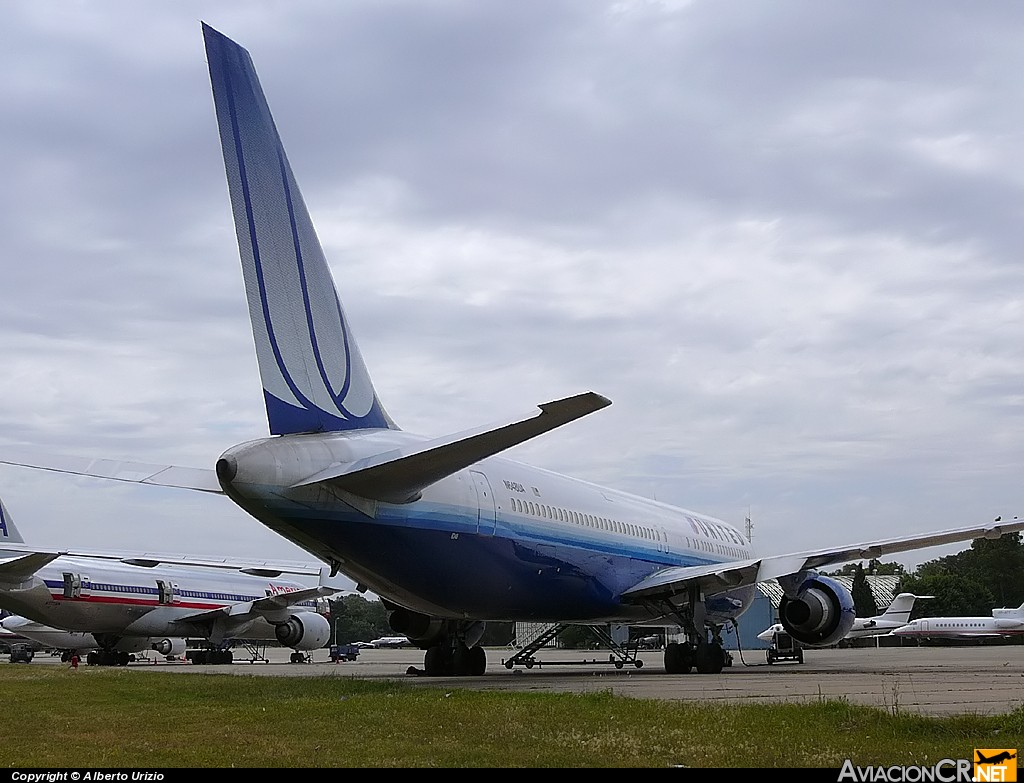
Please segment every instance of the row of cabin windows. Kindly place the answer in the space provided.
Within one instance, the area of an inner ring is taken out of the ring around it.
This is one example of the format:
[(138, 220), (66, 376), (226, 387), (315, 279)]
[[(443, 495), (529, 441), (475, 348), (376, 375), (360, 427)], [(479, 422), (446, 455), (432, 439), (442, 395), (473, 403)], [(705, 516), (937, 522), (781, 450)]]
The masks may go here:
[[(64, 591), (65, 597), (79, 597), (83, 588), (91, 591), (148, 595), (154, 595), (159, 593), (158, 588), (129, 585), (120, 585), (100, 583), (90, 583), (88, 577), (77, 579), (72, 575), (66, 575)], [(248, 599), (244, 596), (188, 590), (172, 590), (165, 588), (166, 595), (176, 594), (180, 597), (202, 598), (209, 600), (236, 601)]]
[(692, 516), (686, 516), (695, 534), (709, 539), (713, 538), (728, 543), (735, 543), (743, 546), (743, 540), (735, 530), (720, 524), (702, 520)]
[[(660, 531), (629, 523), (623, 523), (616, 520), (568, 510), (511, 497), (510, 501), (516, 511), (534, 516), (561, 521), (598, 529), (621, 533), (660, 542), (667, 542), (667, 535)], [(688, 546), (693, 549), (706, 551), (729, 557), (743, 558), (748, 554), (742, 549), (717, 543), (709, 540), (687, 538)]]
[(700, 539), (692, 539), (688, 537), (687, 542), (688, 546), (693, 549), (716, 553), (722, 555), (739, 559), (747, 557), (747, 553), (744, 550), (729, 546), (718, 544), (714, 542)]
[[(92, 591), (152, 595), (157, 594), (158, 590), (154, 588), (128, 585), (120, 585), (97, 583), (90, 583), (89, 587)], [(247, 599), (243, 596), (188, 590), (173, 590), (174, 594), (185, 597), (201, 598), (211, 600), (238, 601)]]
[(663, 532), (632, 523), (625, 523), (617, 520), (559, 508), (511, 497), (512, 507), (518, 512), (542, 518), (551, 519), (597, 529), (609, 531), (660, 542), (667, 542), (667, 537)]
[(973, 623), (967, 623), (933, 622), (932, 624), (936, 627), (960, 628), (967, 627), (984, 627), (987, 625), (981, 622)]

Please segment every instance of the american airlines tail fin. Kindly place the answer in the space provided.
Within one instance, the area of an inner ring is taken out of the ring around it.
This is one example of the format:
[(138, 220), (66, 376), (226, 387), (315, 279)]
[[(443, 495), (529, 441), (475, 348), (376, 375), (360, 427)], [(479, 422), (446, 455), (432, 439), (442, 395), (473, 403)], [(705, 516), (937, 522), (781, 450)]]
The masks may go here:
[(24, 540), (14, 523), (1, 498), (0, 501), (0, 545), (13, 544), (25, 544)]
[(271, 434), (325, 432), (369, 428), (397, 428), (379, 401), (344, 314), (326, 259), (293, 175), (248, 51), (203, 23), (204, 38), (253, 332)]

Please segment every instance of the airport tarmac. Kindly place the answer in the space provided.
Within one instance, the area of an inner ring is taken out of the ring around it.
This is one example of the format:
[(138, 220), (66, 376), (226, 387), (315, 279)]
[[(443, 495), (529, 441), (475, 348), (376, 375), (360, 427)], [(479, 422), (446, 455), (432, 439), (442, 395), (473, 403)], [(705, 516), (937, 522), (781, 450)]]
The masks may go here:
[[(608, 692), (633, 698), (731, 703), (813, 702), (825, 699), (840, 699), (891, 711), (932, 715), (1008, 713), (1024, 704), (1024, 646), (1004, 646), (834, 649), (805, 650), (805, 663), (766, 663), (763, 650), (734, 654), (735, 664), (718, 675), (666, 675), (660, 651), (644, 651), (638, 655), (644, 666), (615, 669), (600, 652), (553, 650), (537, 654), (541, 664), (529, 670), (522, 668), (506, 669), (502, 662), (513, 654), (510, 650), (489, 647), (487, 672), (479, 677), (426, 677), (407, 673), (409, 667), (422, 667), (423, 652), (415, 649), (365, 649), (354, 662), (330, 663), (326, 649), (314, 652), (311, 663), (289, 663), (290, 650), (270, 649), (267, 662), (242, 662), (243, 652), (236, 649), (236, 663), (216, 666), (164, 661), (131, 664), (127, 670), (258, 676), (331, 676), (402, 680), (416, 686), (528, 692)], [(59, 659), (38, 653), (32, 665), (59, 663)], [(552, 663), (571, 660), (579, 663), (571, 665)]]

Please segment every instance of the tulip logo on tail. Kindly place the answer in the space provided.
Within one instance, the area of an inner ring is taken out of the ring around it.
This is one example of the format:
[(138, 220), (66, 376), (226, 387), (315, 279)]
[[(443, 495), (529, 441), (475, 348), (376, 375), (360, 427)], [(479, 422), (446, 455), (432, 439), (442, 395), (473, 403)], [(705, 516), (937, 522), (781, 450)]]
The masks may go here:
[(1012, 781), (1017, 781), (1017, 775), (1016, 750), (1002, 749), (975, 749), (974, 770), (973, 781), (997, 781), (1001, 783)]
[(6, 522), (4, 509), (2, 504), (0, 504), (0, 534), (4, 538), (8, 538), (9, 534)]

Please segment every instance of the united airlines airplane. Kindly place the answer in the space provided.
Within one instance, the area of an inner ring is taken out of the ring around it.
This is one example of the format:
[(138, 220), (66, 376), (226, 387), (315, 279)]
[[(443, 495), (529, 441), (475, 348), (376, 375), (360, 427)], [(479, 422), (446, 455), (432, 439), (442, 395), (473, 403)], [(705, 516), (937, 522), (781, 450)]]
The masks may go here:
[[(293, 660), (328, 643), (330, 623), (318, 609), (316, 600), (339, 591), (323, 584), (323, 572), (312, 568), (290, 568), (268, 563), (244, 565), (221, 561), (169, 557), (145, 553), (60, 553), (25, 549), (25, 541), (0, 499), (0, 608), (17, 616), (2, 620), (4, 630), (62, 649), (73, 648), (95, 653), (87, 661), (102, 665), (127, 665), (131, 653), (152, 649), (166, 655), (180, 655), (185, 649), (185, 638), (205, 638), (214, 649), (205, 655), (208, 663), (229, 663), (233, 655), (226, 645), (233, 642), (248, 644), (275, 642), (294, 649)], [(279, 577), (284, 573), (318, 577), (320, 584), (313, 587)]]
[(204, 23), (203, 33), (270, 435), (229, 448), (218, 460), (214, 471), (76, 458), (6, 457), (0, 461), (113, 479), (223, 493), (256, 519), (382, 598), (394, 630), (425, 651), (424, 671), (430, 675), (480, 675), (487, 659), (479, 643), (486, 621), (680, 624), (688, 641), (667, 645), (663, 658), (667, 673), (719, 673), (725, 663), (720, 631), (752, 605), (757, 582), (777, 578), (785, 592), (779, 611), (785, 630), (806, 646), (831, 645), (847, 634), (855, 618), (850, 591), (816, 568), (1024, 529), (1024, 521), (998, 523), (759, 558), (739, 530), (719, 519), (547, 471), (501, 456), (509, 448), (608, 406), (610, 401), (593, 391), (542, 404), (530, 415), (437, 438), (422, 437), (401, 429), (385, 410), (369, 377), (248, 52)]

